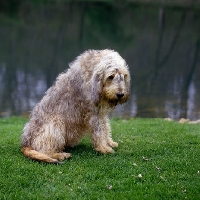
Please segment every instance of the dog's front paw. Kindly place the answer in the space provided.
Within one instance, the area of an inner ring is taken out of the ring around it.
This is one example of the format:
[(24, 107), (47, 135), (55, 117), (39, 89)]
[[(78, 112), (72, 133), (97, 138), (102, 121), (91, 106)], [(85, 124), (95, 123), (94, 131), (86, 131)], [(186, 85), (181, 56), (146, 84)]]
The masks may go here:
[(109, 146), (114, 147), (112, 148), (118, 147), (118, 143), (113, 141), (111, 141), (107, 144), (109, 144)]
[(95, 150), (103, 154), (110, 153), (114, 153), (114, 151), (111, 147), (105, 146), (99, 146), (101, 147), (96, 147)]

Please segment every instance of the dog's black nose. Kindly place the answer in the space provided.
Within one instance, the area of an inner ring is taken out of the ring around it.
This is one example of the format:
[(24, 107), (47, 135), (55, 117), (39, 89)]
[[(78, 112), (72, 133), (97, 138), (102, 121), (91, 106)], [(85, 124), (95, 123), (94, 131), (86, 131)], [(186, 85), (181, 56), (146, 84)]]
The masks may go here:
[(123, 97), (125, 95), (122, 93), (118, 93), (116, 94), (119, 99)]

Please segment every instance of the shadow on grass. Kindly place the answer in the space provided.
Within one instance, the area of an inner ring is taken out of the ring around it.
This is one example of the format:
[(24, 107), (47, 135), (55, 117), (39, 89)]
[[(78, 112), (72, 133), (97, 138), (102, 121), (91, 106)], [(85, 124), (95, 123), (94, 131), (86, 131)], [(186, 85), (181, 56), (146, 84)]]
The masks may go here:
[[(105, 160), (107, 156), (112, 156), (116, 153), (112, 154), (102, 154), (94, 150), (91, 144), (87, 144), (81, 143), (83, 144), (78, 144), (78, 145), (72, 148), (70, 147), (64, 149), (64, 152), (70, 153), (72, 154), (72, 158), (64, 160), (60, 164), (63, 164), (66, 162), (76, 162), (76, 161), (84, 158), (84, 160), (98, 159), (102, 159), (104, 156)], [(50, 163), (41, 162), (29, 159), (25, 157), (24, 156), (21, 152), (21, 151), (20, 147), (13, 147), (11, 151), (7, 152), (7, 156), (11, 156), (14, 160), (17, 159), (13, 157), (18, 157), (19, 160), (20, 158), (20, 162), (28, 164), (33, 163), (39, 163), (45, 165), (49, 165), (49, 164)], [(51, 163), (50, 165), (60, 165), (58, 164), (60, 163)], [(8, 147), (6, 151), (5, 149), (5, 153), (8, 149)]]
[(80, 155), (78, 156), (85, 155), (83, 156), (88, 155), (103, 155), (95, 151), (91, 145), (87, 144), (78, 144), (78, 145), (72, 148), (73, 147), (69, 147), (65, 148), (65, 150), (64, 151), (72, 154), (73, 155)]

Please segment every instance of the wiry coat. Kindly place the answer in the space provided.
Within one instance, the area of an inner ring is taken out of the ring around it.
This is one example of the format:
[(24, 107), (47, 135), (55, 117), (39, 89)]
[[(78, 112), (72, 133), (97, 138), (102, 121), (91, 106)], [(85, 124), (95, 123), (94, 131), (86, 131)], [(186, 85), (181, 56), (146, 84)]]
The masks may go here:
[(110, 127), (107, 115), (109, 111), (115, 107), (118, 103), (122, 104), (126, 102), (128, 99), (130, 91), (130, 76), (128, 68), (125, 62), (117, 52), (110, 50), (103, 50), (99, 51), (95, 50), (88, 50), (79, 56), (75, 61), (70, 64), (70, 68), (65, 72), (60, 74), (56, 80), (53, 86), (48, 89), (44, 97), (34, 108), (30, 116), (30, 121), (25, 125), (21, 143), (23, 155), (35, 160), (55, 163), (71, 156), (70, 154), (63, 152), (64, 148), (68, 146), (71, 147), (75, 146), (82, 137), (88, 133), (91, 135), (92, 142), (95, 150), (104, 153), (112, 153), (113, 151), (112, 147), (116, 147), (119, 145), (112, 140)]

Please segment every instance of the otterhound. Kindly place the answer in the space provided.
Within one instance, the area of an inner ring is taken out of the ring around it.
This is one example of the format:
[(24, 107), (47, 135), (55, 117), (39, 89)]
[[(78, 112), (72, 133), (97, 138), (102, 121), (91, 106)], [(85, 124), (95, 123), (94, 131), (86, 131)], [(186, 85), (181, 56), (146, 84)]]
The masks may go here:
[(85, 134), (90, 133), (93, 146), (96, 151), (103, 153), (111, 153), (115, 152), (112, 148), (119, 145), (111, 139), (111, 130), (107, 115), (118, 103), (121, 104), (125, 103), (128, 99), (130, 91), (130, 76), (128, 68), (125, 61), (117, 52), (110, 50), (88, 50), (75, 59), (76, 60), (70, 64), (70, 68), (65, 72), (60, 74), (57, 78), (53, 86), (49, 88), (43, 98), (34, 108), (30, 116), (30, 121), (25, 125), (22, 136), (21, 149), (23, 154), (27, 157), (36, 160), (51, 163), (57, 163), (72, 156), (68, 153), (62, 151), (67, 147), (72, 147), (76, 145)]

